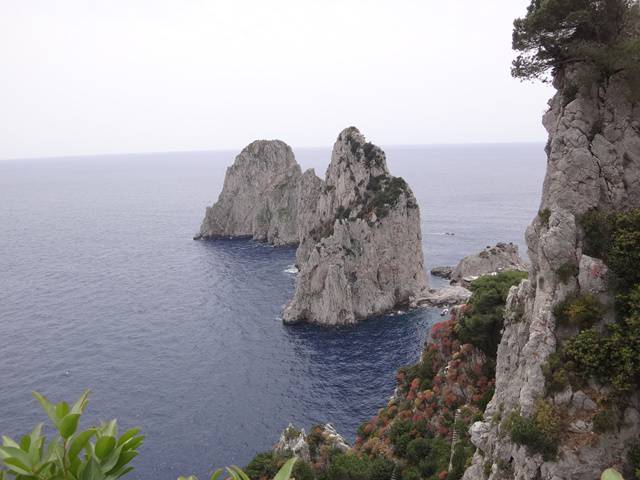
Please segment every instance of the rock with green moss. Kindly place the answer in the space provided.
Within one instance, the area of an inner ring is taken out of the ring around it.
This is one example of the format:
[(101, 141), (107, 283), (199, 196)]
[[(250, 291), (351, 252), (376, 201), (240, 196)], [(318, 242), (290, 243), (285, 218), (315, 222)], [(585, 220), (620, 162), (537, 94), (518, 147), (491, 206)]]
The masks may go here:
[(341, 132), (334, 146), (325, 181), (326, 186), (318, 200), (314, 216), (306, 227), (297, 252), (297, 263), (300, 269), (293, 298), (284, 311), (283, 318), (285, 322), (292, 323), (304, 321), (326, 325), (352, 324), (371, 316), (410, 306), (427, 287), (421, 241), (420, 214), (414, 195), (405, 180), (390, 175), (383, 150), (370, 143), (356, 128), (350, 127)]

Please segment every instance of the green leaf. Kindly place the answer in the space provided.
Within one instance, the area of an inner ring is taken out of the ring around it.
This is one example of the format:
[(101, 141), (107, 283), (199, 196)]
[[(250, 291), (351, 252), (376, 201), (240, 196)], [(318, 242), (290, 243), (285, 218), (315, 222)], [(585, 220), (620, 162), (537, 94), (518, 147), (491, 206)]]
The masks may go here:
[(40, 461), (43, 454), (43, 450), (45, 438), (41, 435), (43, 424), (41, 423), (36, 425), (32, 431), (29, 436), (30, 441), (30, 445), (28, 451), (30, 457), (34, 465)]
[(111, 436), (116, 437), (117, 435), (117, 421), (116, 419), (112, 419), (111, 421), (103, 423), (100, 428), (100, 431), (102, 435), (107, 436)]
[(128, 430), (119, 438), (118, 442), (118, 446), (122, 445), (129, 440), (134, 437), (140, 432), (140, 428), (132, 428)]
[(297, 460), (297, 457), (293, 457), (286, 462), (281, 468), (276, 475), (273, 480), (290, 480), (293, 468)]
[(609, 468), (604, 471), (601, 476), (601, 480), (624, 480), (621, 474), (616, 470), (612, 468)]
[(112, 470), (116, 471), (133, 460), (138, 454), (137, 452), (133, 451), (122, 451), (115, 466)]
[(92, 457), (89, 462), (85, 467), (82, 473), (81, 480), (104, 480), (104, 475), (97, 461)]
[(220, 468), (213, 472), (210, 478), (210, 480), (218, 480), (218, 479), (223, 472), (224, 471)]
[(7, 463), (9, 459), (13, 459), (17, 460), (28, 469), (30, 470), (33, 466), (30, 458), (28, 454), (19, 448), (11, 447), (0, 447), (0, 454), (2, 454), (5, 463)]
[(4, 462), (11, 471), (15, 472), (20, 475), (31, 476), (31, 472), (29, 468), (17, 459), (13, 458), (4, 459)]
[(95, 453), (98, 458), (102, 460), (104, 458), (113, 450), (116, 444), (116, 439), (111, 436), (103, 436), (98, 439), (95, 445)]
[(241, 469), (238, 467), (234, 465), (230, 467), (237, 475), (237, 478), (240, 480), (250, 480), (246, 473)]
[(95, 434), (95, 429), (90, 429), (79, 433), (72, 439), (69, 447), (68, 454), (69, 458), (76, 457), (85, 446), (90, 438)]
[(62, 401), (62, 402), (58, 403), (55, 408), (56, 417), (60, 420), (66, 416), (69, 412), (69, 406), (66, 402)]
[(145, 437), (144, 435), (140, 435), (129, 440), (122, 445), (123, 452), (124, 451), (128, 451), (137, 449), (142, 443)]
[(67, 439), (74, 434), (77, 428), (80, 414), (74, 413), (70, 413), (63, 418), (60, 422), (59, 431), (62, 438)]
[(118, 462), (119, 462), (122, 450), (121, 446), (112, 450), (112, 451), (101, 463), (101, 468), (104, 474), (111, 474), (123, 465), (118, 466)]
[(54, 424), (58, 428), (58, 419), (56, 413), (56, 409), (54, 405), (43, 395), (35, 391), (31, 393), (38, 401), (45, 412), (49, 418)]
[(20, 449), (26, 452), (28, 452), (31, 444), (31, 439), (29, 435), (24, 435), (21, 440), (20, 443)]
[(3, 434), (2, 438), (3, 442), (3, 446), (8, 447), (20, 448), (20, 445), (10, 438), (11, 437), (5, 436)]
[(82, 414), (86, 406), (88, 401), (88, 397), (90, 393), (90, 390), (85, 390), (80, 397), (76, 402), (71, 408), (71, 413), (78, 414)]

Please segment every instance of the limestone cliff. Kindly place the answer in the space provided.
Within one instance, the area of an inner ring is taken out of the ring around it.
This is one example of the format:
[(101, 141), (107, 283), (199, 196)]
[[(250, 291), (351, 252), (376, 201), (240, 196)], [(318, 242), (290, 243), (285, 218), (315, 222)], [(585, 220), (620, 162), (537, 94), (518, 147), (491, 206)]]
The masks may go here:
[[(544, 117), (544, 125), (549, 133), (547, 169), (539, 214), (525, 233), (531, 265), (529, 279), (511, 290), (507, 303), (504, 332), (498, 349), (495, 392), (482, 420), (471, 427), (472, 441), (478, 448), (471, 467), (465, 473), (464, 479), (525, 479), (558, 480), (598, 478), (604, 469), (610, 466), (624, 467), (629, 440), (637, 439), (640, 429), (639, 401), (636, 392), (628, 396), (618, 427), (605, 433), (594, 432), (593, 422), (597, 402), (606, 392), (606, 387), (592, 383), (579, 389), (570, 386), (560, 394), (549, 394), (542, 368), (571, 332), (561, 330), (553, 308), (571, 294), (595, 294), (609, 311), (601, 322), (611, 321), (611, 294), (606, 279), (607, 268), (601, 261), (585, 255), (585, 235), (578, 218), (589, 210), (614, 211), (640, 207), (640, 106), (631, 100), (629, 87), (622, 74), (615, 75), (606, 82), (575, 88), (587, 78), (583, 67), (570, 67), (556, 73), (555, 84), (558, 92), (550, 102), (550, 108)], [(531, 418), (541, 399), (562, 412), (564, 427), (560, 434), (559, 454), (553, 458), (533, 453), (525, 446), (514, 443), (505, 420), (515, 414)]]
[(384, 152), (378, 147), (368, 142), (356, 128), (352, 127), (341, 132), (334, 146), (322, 193), (318, 197), (315, 214), (308, 217), (309, 222), (302, 230), (301, 241), (297, 253), (297, 262), (300, 270), (293, 299), (284, 310), (284, 322), (306, 321), (328, 325), (349, 324), (370, 316), (386, 312), (400, 305), (408, 305), (413, 298), (426, 288), (426, 278), (421, 242), (420, 215), (418, 206), (412, 191), (403, 179), (391, 176), (388, 170)]
[[(251, 143), (237, 156), (232, 166), (227, 169), (223, 189), (217, 202), (207, 209), (200, 231), (195, 238), (202, 239), (221, 237), (250, 237), (276, 245), (297, 244), (299, 240), (298, 221), (299, 204), (308, 205), (315, 192), (319, 190), (320, 181), (311, 170), (303, 175), (290, 147), (280, 140), (266, 141), (262, 140)], [(302, 209), (303, 219), (306, 212)], [(304, 184), (305, 188), (300, 188)]]
[(290, 148), (282, 141), (256, 141), (244, 149), (227, 171), (223, 189), (217, 202), (209, 208), (196, 239), (236, 236), (247, 236), (276, 245), (297, 244), (296, 262), (300, 271), (293, 300), (286, 307), (283, 317), (285, 322), (307, 321), (327, 325), (348, 324), (408, 304), (427, 287), (421, 241), (419, 208), (411, 190), (403, 179), (391, 176), (388, 170), (384, 152), (378, 147), (368, 142), (355, 127), (342, 131), (335, 144), (325, 180), (319, 179), (312, 170), (302, 173)]

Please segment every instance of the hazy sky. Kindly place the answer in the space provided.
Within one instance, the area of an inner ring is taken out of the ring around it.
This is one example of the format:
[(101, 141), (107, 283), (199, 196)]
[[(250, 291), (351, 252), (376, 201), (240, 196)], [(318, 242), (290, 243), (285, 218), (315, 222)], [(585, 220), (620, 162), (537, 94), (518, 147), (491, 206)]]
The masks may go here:
[(0, 158), (87, 154), (239, 148), (257, 138), (280, 138), (294, 146), (330, 146), (341, 129), (354, 124), (372, 141), (382, 145), (476, 142), (544, 141), (547, 136), (539, 123), (552, 89), (547, 86), (516, 81), (509, 75), (512, 20), (523, 14), (530, 0), (226, 0), (0, 0)]

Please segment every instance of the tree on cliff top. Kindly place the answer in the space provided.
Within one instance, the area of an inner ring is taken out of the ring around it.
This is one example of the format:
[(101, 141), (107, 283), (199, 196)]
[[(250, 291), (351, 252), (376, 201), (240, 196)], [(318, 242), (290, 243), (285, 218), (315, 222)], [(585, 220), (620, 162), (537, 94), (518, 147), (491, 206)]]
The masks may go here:
[(515, 20), (513, 34), (513, 49), (519, 53), (512, 65), (512, 75), (523, 80), (549, 80), (549, 73), (554, 73), (564, 65), (581, 62), (593, 65), (603, 78), (624, 70), (630, 79), (640, 79), (640, 7), (637, 0), (531, 0), (526, 16)]

